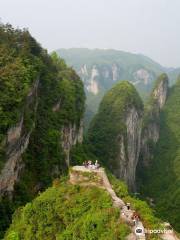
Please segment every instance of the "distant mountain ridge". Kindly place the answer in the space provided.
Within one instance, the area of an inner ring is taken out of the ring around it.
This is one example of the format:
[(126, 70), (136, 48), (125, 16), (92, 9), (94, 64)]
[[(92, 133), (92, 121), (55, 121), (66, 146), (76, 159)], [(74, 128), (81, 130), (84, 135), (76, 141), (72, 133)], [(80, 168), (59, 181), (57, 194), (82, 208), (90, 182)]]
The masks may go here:
[(148, 96), (152, 89), (155, 80), (161, 73), (166, 72), (170, 80), (170, 85), (174, 84), (180, 72), (180, 68), (167, 68), (162, 66), (158, 63), (154, 61), (150, 58), (141, 54), (135, 54), (121, 51), (117, 50), (107, 49), (108, 50), (98, 49), (72, 48), (70, 49), (62, 49), (56, 50), (59, 56), (65, 59), (68, 65), (73, 67), (79, 75), (83, 81), (85, 87), (87, 98), (86, 123), (88, 123), (92, 117), (97, 111), (100, 102), (104, 94), (118, 81), (127, 80), (133, 84), (139, 92), (142, 97), (145, 98)]

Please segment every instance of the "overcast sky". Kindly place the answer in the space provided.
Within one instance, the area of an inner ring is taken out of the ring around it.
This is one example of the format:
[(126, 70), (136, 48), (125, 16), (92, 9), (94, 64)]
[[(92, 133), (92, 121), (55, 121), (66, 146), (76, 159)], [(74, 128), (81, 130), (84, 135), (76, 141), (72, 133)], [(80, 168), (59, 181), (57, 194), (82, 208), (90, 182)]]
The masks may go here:
[(150, 57), (165, 66), (169, 66), (180, 67), (180, 0), (0, 0), (0, 17), (2, 22), (8, 22), (15, 26), (24, 27), (28, 28), (33, 36), (49, 51), (60, 48), (82, 47), (95, 48), (112, 48), (137, 53), (141, 53)]

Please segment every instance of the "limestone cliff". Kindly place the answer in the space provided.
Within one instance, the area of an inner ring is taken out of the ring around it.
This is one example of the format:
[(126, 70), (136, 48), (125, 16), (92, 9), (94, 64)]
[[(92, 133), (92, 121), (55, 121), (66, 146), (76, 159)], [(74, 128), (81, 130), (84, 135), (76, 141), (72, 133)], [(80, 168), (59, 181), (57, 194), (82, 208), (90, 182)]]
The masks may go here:
[(141, 100), (133, 85), (128, 82), (123, 81), (112, 88), (105, 96), (101, 103), (99, 111), (92, 123), (89, 132), (89, 137), (90, 141), (94, 147), (95, 153), (108, 168), (119, 178), (125, 180), (131, 190), (135, 188), (135, 183), (136, 167), (138, 162), (140, 149), (141, 135), (141, 130), (143, 110), (143, 105)]
[(141, 149), (141, 162), (144, 166), (148, 166), (153, 156), (153, 147), (157, 142), (159, 138), (160, 130), (160, 113), (166, 101), (168, 93), (168, 78), (166, 74), (163, 74), (158, 78), (153, 91), (152, 92), (149, 103), (147, 105), (145, 114), (144, 119), (144, 124), (142, 132)]
[(84, 106), (85, 96), (82, 82), (74, 70), (66, 65), (64, 61), (55, 54), (49, 56), (45, 50), (35, 41), (27, 30), (14, 29), (9, 25), (4, 25), (0, 24), (0, 45), (2, 61), (0, 75), (1, 82), (0, 101), (0, 196), (5, 196), (18, 197), (18, 205), (22, 200), (31, 198), (40, 190), (44, 187), (48, 186), (54, 178), (65, 172), (69, 164), (71, 147), (82, 142), (82, 121), (84, 110)]
[(5, 147), (4, 145), (5, 153), (5, 163), (1, 171), (0, 176), (0, 195), (5, 193), (9, 195), (13, 192), (15, 183), (18, 181), (19, 174), (24, 165), (22, 161), (22, 155), (28, 147), (29, 141), (32, 131), (34, 127), (34, 123), (33, 121), (27, 130), (26, 127), (25, 115), (27, 111), (32, 111), (33, 113), (33, 118), (35, 118), (38, 104), (38, 96), (37, 92), (38, 90), (39, 80), (40, 79), (36, 80), (33, 86), (30, 90), (26, 99), (26, 103), (20, 120), (16, 125), (10, 128), (7, 132), (5, 139)]
[(135, 185), (136, 167), (138, 162), (140, 149), (141, 135), (141, 134), (142, 112), (133, 106), (131, 108), (127, 109), (127, 112), (125, 118), (126, 131), (125, 134), (121, 134), (118, 136), (119, 146), (119, 154), (117, 154), (117, 161), (119, 166), (118, 168), (114, 170), (115, 175), (125, 181), (131, 189), (135, 189)]
[(81, 119), (80, 124), (78, 127), (74, 122), (74, 124), (70, 123), (66, 126), (63, 126), (61, 132), (61, 137), (62, 147), (65, 154), (65, 160), (68, 167), (70, 164), (70, 152), (73, 146), (74, 146), (78, 143), (82, 143), (83, 139), (83, 119), (82, 121)]
[[(83, 64), (77, 71), (84, 83), (87, 93), (91, 93), (95, 95), (96, 95), (101, 91), (105, 90), (104, 89), (108, 90), (113, 84), (119, 80), (121, 80), (123, 76), (125, 71), (120, 64), (118, 64), (114, 62), (111, 63), (113, 64), (105, 65), (94, 65), (91, 67), (87, 67), (87, 64)], [(154, 80), (154, 74), (150, 71), (149, 71), (144, 68), (138, 68), (133, 70), (130, 74), (131, 83), (134, 85), (141, 85), (145, 87), (151, 85)]]
[(157, 142), (159, 138), (160, 124), (160, 113), (166, 101), (168, 93), (168, 78), (166, 74), (162, 74), (157, 80), (149, 101), (144, 112), (142, 102), (135, 89), (130, 83), (124, 82), (115, 85), (105, 96), (101, 103), (98, 113), (92, 122), (89, 132), (89, 137), (91, 142), (95, 149), (95, 153), (118, 178), (125, 180), (131, 190), (135, 190), (136, 186), (136, 175), (137, 167), (143, 171), (143, 167), (148, 165), (153, 155), (153, 147)]
[[(170, 222), (177, 231), (180, 231), (180, 223), (179, 219), (180, 205), (180, 144), (180, 126), (179, 122), (180, 116), (180, 78), (178, 78), (176, 84), (168, 89), (168, 96), (166, 101), (167, 89), (167, 79), (165, 74), (159, 83), (159, 89), (157, 83), (156, 87), (155, 96), (159, 96), (156, 102), (156, 108), (161, 110), (159, 115), (157, 114), (154, 118), (154, 125), (156, 126), (156, 130), (155, 134), (151, 133), (150, 136), (150, 128), (148, 120), (145, 126), (146, 131), (149, 130), (149, 133), (145, 135), (145, 141), (148, 137), (151, 141), (149, 145), (147, 140), (143, 146), (143, 153), (142, 158), (140, 158), (137, 177), (139, 181), (140, 191), (143, 195), (148, 197), (154, 200), (154, 206), (159, 216)], [(151, 117), (151, 123), (153, 120)]]

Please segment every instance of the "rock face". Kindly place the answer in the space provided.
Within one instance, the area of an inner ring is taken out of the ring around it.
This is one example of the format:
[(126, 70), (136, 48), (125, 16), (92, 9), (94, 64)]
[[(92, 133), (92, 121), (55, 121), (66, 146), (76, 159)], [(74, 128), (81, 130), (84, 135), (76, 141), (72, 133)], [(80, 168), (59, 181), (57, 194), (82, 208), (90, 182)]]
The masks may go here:
[(152, 73), (149, 72), (145, 69), (141, 68), (139, 69), (133, 73), (133, 74), (135, 81), (132, 83), (135, 85), (140, 83), (141, 84), (147, 85), (151, 83), (153, 81), (154, 77), (152, 74)]
[[(180, 231), (180, 223), (179, 219), (180, 205), (180, 191), (179, 193), (180, 187), (180, 126), (179, 122), (180, 116), (180, 78), (178, 78), (176, 84), (169, 88), (168, 93), (168, 97), (164, 107), (163, 108), (160, 115), (160, 130), (158, 134), (158, 140), (157, 144), (154, 144), (154, 151), (150, 152), (151, 156), (150, 160), (143, 155), (144, 164), (146, 164), (144, 168), (144, 174), (138, 175), (139, 179), (140, 187), (140, 191), (145, 195), (153, 199), (155, 203), (155, 210), (159, 211), (160, 215), (172, 224), (174, 228), (178, 231)], [(161, 97), (159, 103), (163, 101), (164, 97), (160, 94)], [(155, 92), (163, 92), (159, 90)], [(161, 90), (164, 89), (162, 86)], [(144, 154), (147, 152), (143, 152)]]
[(90, 93), (94, 95), (98, 95), (101, 91), (107, 90), (111, 87), (112, 87), (115, 82), (120, 80), (123, 78), (124, 74), (127, 75), (133, 85), (140, 86), (140, 88), (150, 86), (154, 80), (155, 76), (154, 72), (149, 71), (142, 67), (143, 68), (139, 68), (132, 70), (127, 70), (125, 71), (121, 65), (116, 63), (117, 62), (113, 62), (110, 64), (95, 64), (92, 66), (87, 66), (86, 62), (79, 68), (78, 67), (77, 71), (84, 83), (85, 89), (88, 93)]
[(119, 169), (115, 169), (116, 175), (116, 176), (120, 178), (125, 180), (128, 185), (130, 189), (134, 190), (135, 189), (135, 185), (136, 167), (138, 162), (140, 149), (141, 137), (141, 130), (142, 116), (142, 112), (141, 112), (134, 107), (130, 108), (129, 108), (126, 114), (125, 122), (126, 126), (126, 132), (125, 134), (121, 134), (118, 136), (119, 140), (119, 153), (117, 156), (117, 160), (119, 163)]
[(137, 167), (143, 168), (143, 166), (148, 166), (153, 156), (153, 144), (156, 144), (159, 138), (160, 130), (160, 113), (166, 101), (168, 92), (168, 78), (166, 74), (162, 74), (157, 80), (156, 84), (152, 92), (150, 100), (145, 111), (144, 112), (141, 100), (133, 86), (130, 83), (122, 82), (113, 87), (105, 96), (100, 106), (99, 112), (95, 118), (89, 132), (90, 140), (95, 147), (95, 153), (118, 178), (125, 180), (131, 190), (135, 190), (136, 186), (136, 173)]
[(167, 98), (168, 90), (168, 78), (166, 74), (163, 74), (158, 78), (157, 83), (152, 93), (150, 102), (148, 107), (147, 108), (147, 112), (145, 113), (144, 126), (142, 132), (141, 150), (141, 154), (142, 164), (147, 167), (149, 164), (153, 156), (153, 148), (154, 144), (156, 144), (159, 138), (160, 128), (160, 114), (161, 110), (165, 104)]
[[(5, 142), (6, 142), (5, 146), (6, 156), (6, 161), (4, 166), (0, 174), (0, 195), (5, 194), (9, 194), (7, 195), (11, 196), (11, 194), (14, 190), (14, 186), (15, 184), (18, 180), (19, 174), (24, 165), (22, 161), (22, 154), (24, 153), (28, 146), (30, 137), (35, 124), (31, 124), (28, 131), (27, 129), (26, 131), (24, 117), (25, 112), (23, 112), (20, 121), (16, 125), (12, 127), (8, 130)], [(29, 111), (30, 106), (31, 108), (31, 112), (32, 110), (35, 118), (38, 102), (38, 96), (37, 92), (38, 90), (39, 80), (40, 79), (36, 80), (27, 97), (26, 102), (26, 110), (24, 111)]]
[[(105, 93), (115, 84), (119, 81), (126, 80), (130, 81), (136, 88), (144, 99), (148, 97), (152, 90), (154, 83), (156, 79), (161, 73), (165, 72), (168, 74), (171, 84), (175, 82), (177, 77), (180, 72), (180, 69), (171, 69), (162, 67), (161, 65), (157, 63), (145, 56), (140, 54), (133, 54), (125, 52), (115, 50), (107, 49), (96, 49), (74, 48), (69, 49), (61, 49), (57, 50), (58, 55), (66, 60), (69, 66), (73, 66), (81, 78), (83, 80), (87, 98), (86, 99), (86, 104), (87, 106), (85, 116), (85, 130), (88, 129), (89, 124), (95, 114), (97, 113), (99, 105)], [(98, 71), (98, 75), (92, 81), (92, 72), (94, 72), (94, 66), (96, 69), (96, 74)]]
[(143, 111), (143, 105), (141, 100), (136, 90), (133, 85), (128, 82), (124, 81), (118, 84), (111, 89), (105, 96), (101, 103), (100, 107), (99, 112), (95, 118), (89, 131), (89, 138), (91, 142), (95, 149), (95, 153), (108, 168), (120, 179), (124, 180), (128, 185), (131, 190), (135, 189), (135, 185), (136, 167), (138, 162), (140, 149), (141, 137), (141, 130)]
[(118, 66), (116, 65), (118, 64), (113, 64), (112, 67), (112, 77), (113, 81), (117, 81), (120, 75), (120, 70)]
[(160, 111), (162, 109), (165, 103), (167, 98), (168, 88), (168, 77), (164, 74), (162, 75), (161, 75), (159, 79), (160, 79), (159, 83), (158, 83), (156, 88), (154, 89), (153, 94), (154, 100), (156, 101), (157, 105)]
[[(115, 63), (110, 64), (112, 65), (94, 65), (91, 67), (87, 68), (87, 64), (83, 64), (80, 69), (77, 70), (80, 76), (84, 83), (86, 91), (95, 95), (96, 95), (103, 89), (104, 89), (108, 90), (114, 83), (115, 82), (122, 79), (124, 72), (124, 71), (121, 66)], [(131, 83), (134, 85), (142, 85), (146, 86), (152, 84), (152, 83), (154, 79), (154, 74), (150, 72), (144, 68), (140, 68), (136, 70), (135, 70), (131, 73), (130, 74), (129, 78), (131, 79)]]
[(65, 160), (68, 167), (70, 164), (70, 154), (71, 148), (77, 144), (78, 143), (82, 143), (83, 139), (83, 119), (82, 121), (81, 119), (80, 124), (78, 128), (77, 125), (75, 123), (73, 124), (70, 123), (68, 126), (63, 126), (62, 130), (61, 131), (61, 137), (62, 147), (64, 151), (65, 155)]
[[(87, 91), (94, 94), (95, 95), (97, 95), (99, 92), (99, 85), (97, 80), (98, 80), (99, 75), (99, 71), (96, 66), (96, 65), (93, 66), (91, 70), (90, 74), (88, 74), (86, 64), (81, 68), (80, 74), (81, 72), (82, 79), (84, 79), (84, 83), (86, 83), (86, 87)], [(89, 76), (88, 80), (86, 82), (86, 78)]]
[[(35, 126), (35, 122), (36, 114), (38, 110), (38, 101), (39, 95), (38, 97), (39, 85), (39, 78), (30, 90), (28, 96), (27, 94), (26, 103), (24, 109), (22, 112), (22, 116), (19, 122), (8, 130), (6, 138), (3, 142), (6, 154), (5, 158), (5, 162), (0, 174), (0, 195), (8, 195), (10, 198), (13, 194), (15, 184), (20, 180), (20, 175), (22, 170), (24, 169), (25, 165), (22, 158), (23, 153), (25, 153), (29, 145), (30, 138), (33, 130)], [(69, 166), (70, 158), (70, 152), (72, 147), (78, 143), (82, 143), (83, 139), (83, 121), (81, 120), (78, 126), (74, 123), (69, 122), (68, 125), (62, 127), (60, 131), (61, 131), (61, 137), (60, 141), (65, 155), (65, 165)], [(33, 118), (30, 127), (29, 125), (27, 129), (26, 123), (25, 116), (30, 110), (33, 114)], [(61, 99), (50, 109), (55, 113), (61, 111)], [(56, 175), (59, 175), (59, 169), (56, 165), (52, 165), (52, 173), (58, 172)]]

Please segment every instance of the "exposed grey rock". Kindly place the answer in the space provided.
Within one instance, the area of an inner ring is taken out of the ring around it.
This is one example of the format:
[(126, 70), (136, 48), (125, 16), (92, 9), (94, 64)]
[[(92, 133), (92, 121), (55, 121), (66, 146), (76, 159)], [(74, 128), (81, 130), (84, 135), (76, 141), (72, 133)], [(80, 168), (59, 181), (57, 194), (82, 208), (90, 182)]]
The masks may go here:
[(142, 167), (143, 166), (149, 166), (149, 162), (150, 163), (153, 156), (153, 145), (156, 144), (159, 139), (160, 129), (160, 114), (161, 110), (165, 104), (167, 98), (168, 90), (168, 78), (165, 78), (160, 81), (159, 82), (154, 90), (153, 89), (152, 96), (152, 104), (150, 105), (146, 115), (145, 125), (142, 131), (141, 152)]
[(97, 80), (98, 75), (99, 77), (99, 72), (96, 66), (97, 65), (94, 65), (91, 70), (91, 76), (87, 83), (87, 87), (86, 85), (87, 90), (95, 95), (97, 95), (99, 92), (99, 88)]
[(117, 157), (117, 161), (119, 162), (119, 169), (116, 170), (116, 175), (121, 179), (125, 180), (131, 190), (135, 189), (135, 185), (136, 167), (138, 162), (140, 149), (141, 135), (142, 116), (142, 112), (137, 110), (135, 107), (130, 107), (127, 111), (125, 119), (126, 129), (126, 135), (119, 135), (118, 139), (119, 145), (119, 153)]
[[(19, 122), (14, 126), (13, 126), (8, 130), (7, 135), (5, 140), (6, 160), (6, 161), (2, 170), (1, 169), (0, 178), (0, 195), (7, 194), (10, 196), (14, 190), (14, 186), (15, 184), (18, 180), (20, 171), (24, 167), (24, 163), (22, 161), (22, 155), (28, 147), (29, 141), (32, 131), (34, 127), (34, 122), (28, 131), (25, 130), (24, 123), (24, 114), (22, 110), (22, 116)], [(27, 97), (26, 102), (26, 106), (27, 106), (34, 101), (34, 114), (36, 114), (38, 101), (38, 97), (37, 93), (39, 81), (39, 80), (40, 79), (36, 80)]]
[(134, 84), (135, 85), (139, 83), (141, 83), (145, 85), (147, 85), (153, 81), (154, 76), (149, 72), (145, 69), (143, 68), (141, 68), (139, 69), (133, 73), (134, 79), (135, 79)]
[(168, 80), (166, 81), (160, 81), (160, 82), (156, 88), (154, 89), (153, 94), (155, 100), (157, 104), (157, 107), (159, 107), (159, 109), (162, 109), (165, 103), (167, 98), (168, 88)]
[(119, 80), (120, 73), (119, 66), (118, 68), (117, 64), (113, 64), (112, 67), (112, 77), (113, 81), (115, 81)]
[(80, 69), (78, 72), (79, 75), (82, 76), (82, 80), (85, 80), (84, 77), (88, 77), (89, 73), (88, 75), (87, 65), (85, 63)]
[(29, 143), (29, 139), (31, 134), (31, 130), (27, 135), (23, 136), (20, 137), (15, 145), (16, 148), (11, 151), (7, 156), (7, 160), (4, 167), (1, 172), (0, 179), (0, 195), (4, 193), (8, 193), (9, 196), (12, 192), (13, 192), (15, 183), (18, 181), (19, 173), (23, 167), (24, 165), (22, 161), (22, 155), (25, 151), (26, 150)]
[(79, 127), (74, 123), (75, 124), (70, 123), (67, 125), (62, 127), (61, 133), (61, 137), (62, 147), (64, 151), (65, 155), (65, 160), (68, 167), (70, 164), (70, 154), (71, 148), (77, 144), (78, 143), (82, 143), (83, 139), (83, 122), (81, 119)]

